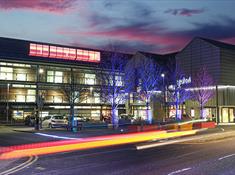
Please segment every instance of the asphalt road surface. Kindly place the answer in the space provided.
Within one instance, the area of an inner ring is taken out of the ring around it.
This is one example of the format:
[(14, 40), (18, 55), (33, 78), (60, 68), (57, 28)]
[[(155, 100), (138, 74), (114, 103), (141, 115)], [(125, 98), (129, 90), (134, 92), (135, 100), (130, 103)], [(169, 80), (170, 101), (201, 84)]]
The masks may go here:
[[(136, 150), (136, 145), (132, 144), (113, 147), (109, 147), (82, 151), (69, 152), (24, 158), (15, 160), (10, 160), (6, 166), (9, 170), (11, 166), (10, 172), (11, 174), (24, 175), (28, 175), (32, 174), (39, 175), (65, 175), (70, 174), (87, 175), (91, 174), (92, 175), (123, 175), (127, 174), (142, 175), (188, 175), (235, 175), (235, 137), (230, 138), (206, 142), (193, 142), (189, 141), (187, 142), (162, 146), (149, 149), (140, 150)], [(11, 169), (21, 164), (22, 169), (15, 171)], [(5, 175), (8, 173), (0, 173), (0, 175)], [(0, 164), (6, 163), (3, 160)]]

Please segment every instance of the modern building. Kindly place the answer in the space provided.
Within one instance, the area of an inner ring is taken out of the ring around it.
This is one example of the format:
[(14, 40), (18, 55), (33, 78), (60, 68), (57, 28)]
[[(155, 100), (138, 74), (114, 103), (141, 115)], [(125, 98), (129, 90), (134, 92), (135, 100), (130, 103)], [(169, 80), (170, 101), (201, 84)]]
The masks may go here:
[[(235, 45), (233, 45), (213, 40), (198, 37), (193, 39), (190, 43), (177, 54), (176, 55), (176, 64), (181, 68), (185, 75), (185, 80), (188, 78), (193, 85), (195, 81), (195, 73), (204, 68), (206, 69), (208, 73), (212, 78), (214, 83), (206, 85), (206, 81), (204, 87), (193, 87), (196, 88), (206, 89), (214, 91), (214, 96), (208, 101), (204, 107), (203, 115), (211, 120), (215, 120), (219, 123), (235, 123), (235, 58)], [(184, 107), (186, 113), (194, 117), (199, 116), (199, 105), (195, 101), (187, 100)]]
[[(0, 120), (22, 119), (26, 116), (39, 111), (41, 116), (52, 114), (58, 114), (69, 115), (70, 104), (69, 103), (69, 98), (66, 92), (66, 88), (74, 87), (78, 97), (75, 102), (75, 115), (79, 115), (99, 121), (104, 116), (109, 116), (111, 112), (111, 108), (110, 104), (103, 102), (101, 98), (100, 90), (104, 84), (99, 78), (99, 73), (110, 60), (110, 56), (111, 52), (93, 49), (30, 41), (6, 38), (0, 37)], [(179, 52), (164, 55), (142, 52), (137, 52), (134, 55), (122, 53), (118, 53), (124, 60), (125, 64), (132, 59), (135, 68), (138, 68), (138, 62), (142, 59), (153, 59), (161, 68), (163, 75), (158, 87), (162, 97), (164, 96), (163, 101), (156, 100), (151, 102), (151, 108), (153, 113), (153, 117), (158, 120), (163, 120), (171, 115), (175, 109), (174, 104), (174, 100), (170, 100), (168, 90), (171, 84), (175, 82), (174, 76), (176, 67), (180, 67), (185, 77), (180, 77), (181, 84), (188, 83), (194, 84), (195, 80), (195, 74), (200, 68), (204, 67), (213, 79), (214, 84), (201, 87), (195, 87), (191, 86), (191, 88), (208, 88), (214, 92), (214, 96), (205, 104), (203, 115), (211, 120), (215, 120), (219, 123), (234, 123), (235, 111), (235, 45), (228, 44), (208, 39), (196, 37)], [(117, 114), (130, 113), (136, 116), (145, 118), (146, 112), (146, 107), (144, 102), (134, 92), (129, 94), (129, 100), (119, 105)], [(194, 100), (190, 99), (181, 104), (181, 108), (183, 113), (196, 118), (200, 116), (199, 111), (199, 104)], [(123, 73), (115, 75), (115, 80), (119, 81), (120, 86), (124, 85)]]
[[(109, 115), (110, 111), (110, 106), (101, 102), (99, 90), (101, 85), (97, 75), (102, 66), (108, 62), (110, 52), (99, 50), (54, 44), (6, 38), (1, 37), (0, 40), (0, 120), (20, 120), (27, 116), (39, 111), (42, 117), (51, 114), (59, 114), (69, 115), (69, 98), (65, 92), (66, 87), (70, 87), (76, 85), (76, 90), (78, 97), (75, 103), (75, 114), (86, 117), (90, 117), (94, 120), (100, 120), (101, 115)], [(125, 104), (119, 105), (119, 113), (125, 113)], [(124, 57), (128, 60), (132, 55), (119, 53), (126, 56)], [(117, 77), (118, 80), (122, 81), (122, 77)]]

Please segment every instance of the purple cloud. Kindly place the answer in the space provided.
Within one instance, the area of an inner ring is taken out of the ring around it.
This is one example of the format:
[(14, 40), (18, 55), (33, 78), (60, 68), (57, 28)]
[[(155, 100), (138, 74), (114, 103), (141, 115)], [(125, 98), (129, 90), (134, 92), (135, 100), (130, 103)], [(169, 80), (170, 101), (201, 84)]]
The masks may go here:
[(204, 12), (204, 9), (189, 9), (183, 8), (181, 9), (169, 9), (165, 11), (165, 13), (169, 13), (176, 16), (176, 15), (183, 16), (187, 16), (189, 17), (193, 15), (199, 14)]
[(61, 13), (71, 8), (73, 5), (75, 1), (76, 0), (55, 0), (51, 1), (45, 0), (1, 0), (0, 3), (0, 9), (8, 10), (17, 9), (28, 9), (37, 11), (41, 11), (53, 13)]

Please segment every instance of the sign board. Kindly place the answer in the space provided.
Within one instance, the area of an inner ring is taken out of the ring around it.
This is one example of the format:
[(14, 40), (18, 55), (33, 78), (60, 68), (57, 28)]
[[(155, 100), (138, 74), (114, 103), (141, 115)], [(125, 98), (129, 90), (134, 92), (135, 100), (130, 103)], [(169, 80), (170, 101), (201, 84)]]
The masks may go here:
[(180, 87), (182, 86), (180, 85), (189, 84), (191, 83), (191, 76), (187, 77), (189, 78), (182, 77), (184, 78), (177, 80), (177, 84), (179, 88)]

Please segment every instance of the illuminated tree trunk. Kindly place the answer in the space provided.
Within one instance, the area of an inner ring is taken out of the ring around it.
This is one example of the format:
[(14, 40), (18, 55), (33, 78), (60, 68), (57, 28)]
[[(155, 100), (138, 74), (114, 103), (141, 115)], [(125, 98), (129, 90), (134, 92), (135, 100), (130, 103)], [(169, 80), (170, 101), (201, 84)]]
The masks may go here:
[(146, 116), (149, 124), (153, 123), (152, 122), (152, 116), (151, 111), (149, 107), (150, 107), (150, 97), (147, 97), (146, 104)]
[(203, 119), (204, 118), (203, 113), (203, 105), (201, 101), (200, 106), (200, 118)]
[(117, 116), (118, 110), (115, 108), (113, 108), (112, 111), (112, 120), (113, 128), (116, 129), (118, 128), (118, 114)]
[(71, 130), (72, 132), (75, 126), (74, 125), (74, 104), (70, 104), (70, 115), (69, 122), (69, 126)]

